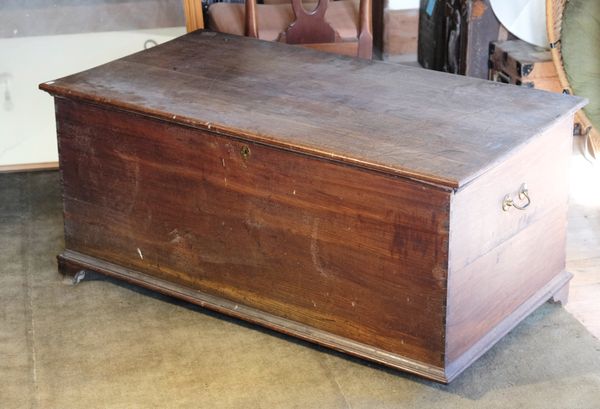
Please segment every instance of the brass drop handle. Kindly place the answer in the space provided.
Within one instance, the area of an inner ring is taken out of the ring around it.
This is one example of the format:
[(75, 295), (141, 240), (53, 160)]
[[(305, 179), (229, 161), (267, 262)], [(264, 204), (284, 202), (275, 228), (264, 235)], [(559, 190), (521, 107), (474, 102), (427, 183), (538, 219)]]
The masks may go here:
[(508, 211), (511, 206), (519, 210), (523, 210), (527, 208), (531, 204), (531, 200), (528, 189), (526, 183), (523, 183), (519, 189), (518, 196), (520, 201), (526, 200), (525, 204), (517, 204), (512, 198), (509, 194), (505, 195), (502, 204), (502, 211)]

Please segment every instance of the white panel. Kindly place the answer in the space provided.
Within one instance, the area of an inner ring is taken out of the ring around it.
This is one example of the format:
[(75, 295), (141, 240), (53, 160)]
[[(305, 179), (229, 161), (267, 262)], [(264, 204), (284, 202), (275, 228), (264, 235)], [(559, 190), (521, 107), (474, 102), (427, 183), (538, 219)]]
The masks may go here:
[(514, 35), (522, 40), (541, 47), (548, 47), (548, 42), (546, 30), (546, 0), (490, 0), (491, 6), (499, 21)]
[(389, 0), (388, 3), (388, 9), (393, 10), (419, 9), (419, 0)]
[(50, 36), (5, 38), (0, 41), (0, 166), (58, 161), (53, 101), (51, 97), (37, 88), (39, 83), (58, 78), (96, 66), (143, 49), (146, 41), (150, 39), (160, 44), (185, 33), (184, 27), (172, 28)]

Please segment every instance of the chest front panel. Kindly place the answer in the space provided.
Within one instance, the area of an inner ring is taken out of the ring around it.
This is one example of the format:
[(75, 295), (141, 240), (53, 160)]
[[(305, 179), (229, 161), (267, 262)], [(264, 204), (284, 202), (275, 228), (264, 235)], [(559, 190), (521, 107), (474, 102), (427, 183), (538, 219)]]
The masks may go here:
[(446, 276), (447, 266), (449, 192), (426, 185), (299, 154), (103, 108), (57, 100), (62, 177), (64, 184), (66, 245), (69, 249), (212, 294), (285, 318), (437, 366), (443, 365)]

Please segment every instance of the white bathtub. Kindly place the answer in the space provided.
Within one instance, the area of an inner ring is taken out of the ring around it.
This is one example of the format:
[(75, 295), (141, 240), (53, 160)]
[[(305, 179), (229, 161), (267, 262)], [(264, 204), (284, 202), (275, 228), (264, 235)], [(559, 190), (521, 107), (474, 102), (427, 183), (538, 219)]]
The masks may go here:
[(53, 101), (51, 97), (38, 89), (38, 84), (84, 70), (141, 50), (148, 39), (159, 44), (186, 33), (184, 27), (169, 28), (128, 31), (107, 32), (46, 36), (11, 38), (0, 39), (0, 166), (54, 162), (58, 160), (57, 151)]

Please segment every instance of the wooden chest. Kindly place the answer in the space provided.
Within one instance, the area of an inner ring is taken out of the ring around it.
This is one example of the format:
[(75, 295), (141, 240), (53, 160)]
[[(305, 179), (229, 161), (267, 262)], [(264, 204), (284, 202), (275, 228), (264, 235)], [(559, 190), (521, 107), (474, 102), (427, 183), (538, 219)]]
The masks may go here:
[[(65, 222), (65, 251), (59, 257), (60, 270), (69, 274), (83, 268), (113, 276), (291, 335), (442, 382), (449, 382), (541, 303), (566, 286), (571, 275), (564, 271), (568, 165), (573, 114), (584, 103), (581, 99), (414, 68), (337, 56), (286, 45), (199, 31), (157, 47), (75, 75), (40, 85), (55, 97)], [(525, 182), (529, 191), (518, 193)]]

